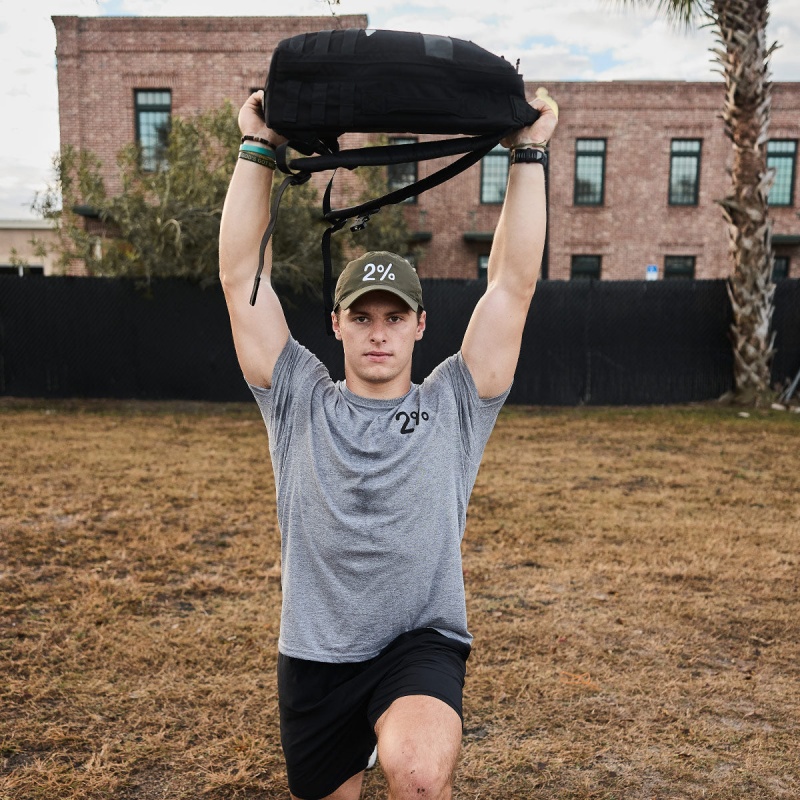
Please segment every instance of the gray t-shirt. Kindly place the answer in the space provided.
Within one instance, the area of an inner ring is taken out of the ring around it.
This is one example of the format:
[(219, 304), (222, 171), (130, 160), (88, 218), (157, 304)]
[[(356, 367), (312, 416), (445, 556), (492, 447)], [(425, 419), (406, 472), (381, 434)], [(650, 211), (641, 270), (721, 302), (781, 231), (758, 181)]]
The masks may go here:
[(460, 545), (465, 529), (467, 506), (485, 446), (508, 391), (492, 399), (481, 399), (460, 352), (441, 363), (421, 385), (414, 384), (404, 397), (388, 400), (363, 398), (348, 391), (344, 381), (333, 383), (325, 366), (313, 354), (290, 337), (275, 366), (270, 389), (251, 387), (266, 424), (276, 485), (281, 554), (283, 596), (279, 650), (287, 656), (321, 662), (355, 662), (372, 658), (401, 633), (428, 626), (465, 643), (472, 642), (467, 627)]

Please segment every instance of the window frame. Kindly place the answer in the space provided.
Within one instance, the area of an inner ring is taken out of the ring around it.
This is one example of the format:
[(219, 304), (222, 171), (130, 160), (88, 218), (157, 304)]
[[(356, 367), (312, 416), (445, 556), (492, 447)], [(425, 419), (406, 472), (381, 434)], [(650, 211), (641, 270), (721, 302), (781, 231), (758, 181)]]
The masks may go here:
[[(790, 277), (791, 271), (791, 257), (787, 255), (775, 255), (774, 258), (773, 268), (771, 277), (772, 281), (787, 279)], [(779, 260), (784, 265), (780, 275), (776, 274), (779, 268), (778, 264)]]
[[(691, 207), (699, 205), (699, 198), (702, 158), (702, 151), (703, 139), (679, 137), (670, 139), (670, 167), (668, 189), (668, 205), (680, 207)], [(675, 162), (677, 158), (695, 161), (694, 180), (694, 190), (692, 200), (688, 202), (679, 201), (673, 197), (673, 176), (675, 172)], [(687, 151), (682, 152), (673, 150), (675, 143), (683, 143), (696, 142), (698, 146), (696, 153)]]
[[(386, 166), (386, 174), (387, 188), (389, 192), (397, 191), (419, 180), (419, 161), (412, 161), (399, 164), (391, 164)], [(392, 175), (393, 168), (398, 169), (405, 167), (413, 167), (413, 178), (409, 181), (393, 180)], [(388, 139), (388, 145), (394, 145), (415, 144), (419, 141), (417, 137), (403, 136), (395, 136)], [(416, 204), (418, 195), (404, 199), (403, 204)]]
[[(580, 137), (575, 140), (574, 178), (573, 193), (573, 205), (584, 207), (601, 207), (605, 205), (606, 171), (607, 141), (606, 137)], [(588, 158), (600, 158), (600, 189), (598, 201), (578, 201), (579, 162), (581, 157)], [(602, 150), (592, 151), (580, 152), (579, 145), (584, 142), (602, 142), (603, 145)]]
[[(770, 190), (767, 202), (770, 207), (779, 208), (794, 207), (794, 193), (797, 169), (797, 162), (798, 140), (786, 138), (784, 139), (769, 139), (766, 146), (766, 159), (767, 167), (770, 168), (770, 159), (787, 160), (791, 162), (789, 182), (789, 193), (788, 202), (783, 203), (779, 203), (769, 199), (776, 184), (774, 183)], [(776, 153), (770, 154), (769, 149), (771, 144), (793, 144), (794, 148), (793, 153)]]
[[(571, 256), (570, 275), (570, 280), (602, 280), (602, 255), (598, 254), (574, 254)], [(592, 272), (597, 274), (588, 274), (589, 270), (585, 268), (576, 269), (578, 263), (580, 259), (588, 260), (591, 259), (596, 259), (596, 270), (593, 269)]]
[[(664, 256), (663, 280), (686, 279), (694, 280), (696, 275), (696, 256), (692, 255), (679, 255), (672, 254)], [(685, 261), (690, 262), (690, 266), (686, 267), (680, 266), (679, 261)]]
[(43, 265), (36, 265), (22, 264), (16, 265), (4, 263), (0, 263), (0, 275), (23, 277), (43, 277), (45, 273)]
[[(508, 150), (499, 144), (482, 158), (480, 162), (481, 166), (479, 192), (479, 200), (481, 205), (501, 205), (505, 198), (509, 172)], [(487, 167), (489, 166), (490, 160), (499, 162), (501, 158), (505, 160), (505, 173), (502, 183), (502, 188), (499, 194), (499, 199), (488, 200), (484, 199), (485, 195), (484, 188), (488, 179), (487, 174)]]
[[(164, 154), (158, 152), (158, 146), (152, 147), (152, 154), (150, 153), (151, 147), (142, 143), (143, 128), (141, 115), (146, 112), (157, 113), (166, 113), (168, 122), (167, 133), (171, 127), (172, 109), (172, 90), (168, 88), (134, 88), (134, 118), (135, 140), (140, 152), (140, 169), (144, 172), (156, 172), (167, 164)], [(145, 103), (140, 102), (140, 95), (150, 93), (169, 93), (169, 104)]]

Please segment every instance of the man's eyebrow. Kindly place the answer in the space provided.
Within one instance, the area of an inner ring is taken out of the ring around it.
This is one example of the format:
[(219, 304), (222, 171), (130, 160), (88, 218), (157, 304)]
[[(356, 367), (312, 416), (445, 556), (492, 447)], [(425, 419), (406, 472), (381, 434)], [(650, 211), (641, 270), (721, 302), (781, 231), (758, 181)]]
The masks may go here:
[[(399, 306), (394, 309), (388, 310), (382, 313), (387, 316), (406, 314), (412, 312), (411, 308), (407, 306), (399, 307)], [(352, 315), (368, 315), (371, 313), (365, 309), (357, 307), (355, 304), (348, 309)]]

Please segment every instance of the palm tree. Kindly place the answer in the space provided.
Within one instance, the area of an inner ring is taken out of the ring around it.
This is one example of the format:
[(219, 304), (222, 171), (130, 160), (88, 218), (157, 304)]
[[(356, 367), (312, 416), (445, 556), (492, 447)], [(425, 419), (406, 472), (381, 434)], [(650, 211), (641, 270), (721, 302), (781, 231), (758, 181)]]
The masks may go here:
[(701, 19), (706, 19), (715, 30), (716, 46), (711, 50), (724, 78), (725, 92), (722, 114), (726, 136), (731, 140), (733, 151), (730, 194), (719, 202), (727, 223), (733, 270), (728, 280), (728, 290), (733, 312), (731, 331), (734, 359), (735, 401), (758, 404), (770, 397), (770, 369), (774, 351), (774, 334), (770, 332), (774, 303), (772, 225), (768, 214), (767, 197), (774, 173), (767, 169), (766, 152), (771, 102), (771, 85), (769, 81), (769, 58), (777, 45), (765, 42), (769, 0), (620, 0), (625, 5), (654, 5), (679, 25), (691, 26)]

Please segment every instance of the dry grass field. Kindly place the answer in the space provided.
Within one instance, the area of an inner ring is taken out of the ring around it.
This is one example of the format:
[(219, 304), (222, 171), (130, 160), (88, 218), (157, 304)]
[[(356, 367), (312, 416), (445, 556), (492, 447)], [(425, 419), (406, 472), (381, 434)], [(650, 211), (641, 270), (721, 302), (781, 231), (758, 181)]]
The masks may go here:
[[(464, 747), (454, 797), (631, 800), (800, 798), (800, 415), (705, 406), (673, 409), (506, 409), (490, 442), (470, 507), (463, 555), (471, 625), (476, 640), (468, 671)], [(230, 800), (287, 797), (277, 732), (274, 673), (279, 609), (279, 549), (266, 435), (255, 405), (227, 405), (5, 400), (0, 403), (0, 793), (3, 800)], [(367, 777), (364, 799), (383, 797), (383, 778), (377, 769)]]

